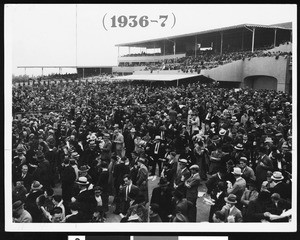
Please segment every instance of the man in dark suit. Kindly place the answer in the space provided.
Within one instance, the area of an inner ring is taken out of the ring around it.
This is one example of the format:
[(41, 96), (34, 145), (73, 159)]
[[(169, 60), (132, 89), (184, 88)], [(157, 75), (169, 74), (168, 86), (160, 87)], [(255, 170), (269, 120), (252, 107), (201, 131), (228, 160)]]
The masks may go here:
[(73, 187), (76, 179), (76, 176), (74, 168), (70, 165), (70, 162), (69, 158), (65, 158), (64, 161), (64, 163), (61, 170), (61, 176), (62, 198), (65, 204), (68, 204), (71, 200)]
[(130, 173), (130, 169), (128, 165), (125, 165), (124, 158), (120, 158), (119, 156), (113, 156), (116, 157), (118, 159), (114, 167), (113, 178), (114, 176), (114, 187), (116, 192), (115, 193), (114, 202), (116, 205), (115, 214), (119, 214), (121, 211), (121, 197), (120, 186), (124, 184), (123, 179), (124, 175)]
[(31, 191), (30, 190), (33, 179), (31, 174), (28, 173), (28, 165), (24, 164), (21, 169), (21, 173), (16, 176), (16, 182), (18, 181), (22, 181), (25, 188), (26, 188), (27, 192)]
[(271, 188), (270, 189), (271, 194), (274, 193), (278, 193), (282, 199), (286, 200), (291, 201), (291, 186), (283, 181), (284, 179), (284, 178), (281, 172), (277, 171), (275, 171), (271, 177), (274, 183), (274, 186)]
[(96, 185), (101, 187), (102, 189), (102, 194), (101, 194), (103, 202), (103, 211), (106, 212), (108, 211), (109, 192), (109, 183), (108, 185), (109, 178), (108, 163), (104, 161), (100, 163), (101, 170), (101, 174), (100, 172), (99, 177)]
[(135, 146), (134, 140), (136, 137), (136, 132), (135, 128), (131, 128), (129, 132), (126, 134), (124, 134), (124, 140), (126, 151), (125, 155), (130, 159), (130, 162), (132, 162), (131, 156), (132, 158), (131, 154), (134, 150)]
[(36, 169), (33, 174), (33, 180), (37, 180), (38, 181), (43, 185), (45, 190), (50, 188), (51, 186), (52, 177), (50, 165), (49, 161), (45, 159), (43, 152), (39, 151), (37, 153), (38, 165)]
[(122, 203), (121, 212), (125, 215), (127, 212), (130, 206), (130, 202), (135, 200), (138, 195), (140, 192), (139, 188), (135, 185), (132, 184), (132, 182), (131, 178), (129, 174), (125, 174), (123, 178), (124, 182), (124, 185), (121, 190), (121, 199), (124, 200), (120, 203)]
[(168, 181), (164, 178), (161, 178), (159, 182), (159, 186), (153, 189), (152, 195), (151, 198), (151, 204), (155, 204), (159, 205), (158, 214), (163, 222), (167, 222), (170, 220), (168, 216), (172, 213), (172, 190), (170, 186)]
[(78, 185), (80, 190), (77, 196), (73, 197), (72, 197), (71, 201), (74, 202), (78, 202), (81, 210), (82, 209), (84, 222), (88, 221), (91, 219), (92, 215), (92, 208), (90, 203), (93, 194), (92, 193), (90, 190), (88, 190), (89, 183), (86, 177), (79, 177), (79, 178), (76, 182)]
[(187, 167), (187, 160), (185, 159), (180, 159), (179, 162), (179, 167), (177, 171), (174, 183), (174, 188), (179, 191), (181, 191), (184, 195), (185, 197), (185, 192), (186, 190), (184, 184), (186, 180), (190, 177), (190, 172)]
[(80, 207), (78, 203), (76, 202), (72, 202), (69, 204), (69, 208), (71, 212), (71, 214), (67, 215), (64, 220), (64, 222), (71, 223), (76, 223), (83, 222), (83, 214), (81, 210), (80, 212)]
[(153, 142), (150, 146), (149, 153), (151, 157), (152, 155), (153, 161), (150, 162), (151, 168), (151, 175), (154, 176), (155, 174), (156, 169), (156, 165), (158, 165), (159, 169), (159, 176), (162, 170), (162, 159), (164, 158), (165, 152), (165, 146), (161, 141), (161, 137), (158, 135), (157, 135), (154, 140), (154, 144)]

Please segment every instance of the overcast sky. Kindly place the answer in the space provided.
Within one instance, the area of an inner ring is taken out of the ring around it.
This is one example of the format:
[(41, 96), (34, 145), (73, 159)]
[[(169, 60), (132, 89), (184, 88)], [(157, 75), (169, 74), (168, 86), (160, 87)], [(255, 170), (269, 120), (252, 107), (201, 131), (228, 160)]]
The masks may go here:
[[(18, 75), (24, 73), (23, 69), (17, 70), (16, 66), (25, 65), (76, 65), (76, 51), (77, 53), (77, 65), (86, 66), (90, 65), (99, 66), (117, 65), (118, 49), (115, 44), (169, 36), (200, 31), (246, 23), (261, 24), (274, 24), (278, 23), (296, 21), (296, 5), (285, 4), (277, 5), (231, 5), (174, 4), (167, 4), (159, 5), (155, 4), (147, 5), (143, 4), (139, 5), (135, 4), (115, 5), (104, 4), (96, 5), (73, 5), (68, 4), (64, 5), (6, 5), (5, 18), (6, 29), (9, 30), (5, 37), (11, 50), (12, 72)], [(168, 15), (165, 27), (161, 27), (160, 23), (150, 22), (149, 26), (143, 28), (139, 26), (133, 27), (126, 26), (122, 28), (118, 26), (118, 17), (122, 15), (126, 16), (135, 15), (138, 19), (143, 16), (148, 16), (150, 20), (159, 20), (159, 15)], [(116, 28), (112, 27), (112, 16), (116, 16)], [(122, 48), (120, 54), (127, 53), (128, 48)], [(103, 28), (103, 19), (106, 14), (104, 24), (107, 30)], [(176, 23), (172, 29), (175, 15)], [(27, 69), (27, 74), (32, 74)]]

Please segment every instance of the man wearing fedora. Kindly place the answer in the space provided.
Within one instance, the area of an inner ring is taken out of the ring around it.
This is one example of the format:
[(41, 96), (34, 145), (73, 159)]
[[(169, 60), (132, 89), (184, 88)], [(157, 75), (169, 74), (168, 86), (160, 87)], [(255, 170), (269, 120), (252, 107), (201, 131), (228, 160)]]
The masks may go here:
[(158, 214), (163, 222), (168, 222), (169, 220), (168, 216), (172, 213), (172, 191), (168, 181), (164, 178), (160, 178), (160, 180), (158, 184), (159, 186), (153, 189), (150, 203), (152, 204), (156, 204), (159, 206), (158, 213)]
[(79, 187), (79, 192), (75, 197), (74, 195), (71, 199), (72, 202), (78, 202), (81, 210), (82, 210), (83, 214), (83, 217), (85, 221), (89, 221), (92, 215), (92, 210), (90, 202), (93, 194), (92, 193), (90, 190), (88, 190), (89, 183), (86, 177), (79, 177), (76, 183)]
[(222, 208), (220, 211), (225, 215), (225, 222), (243, 222), (243, 219), (241, 211), (235, 206), (237, 202), (237, 198), (235, 194), (229, 194), (228, 197), (226, 197), (224, 198), (226, 203)]
[(196, 204), (198, 196), (198, 188), (200, 185), (200, 179), (199, 170), (199, 166), (195, 164), (190, 167), (191, 175), (185, 182), (186, 192), (186, 196), (187, 200), (191, 202), (193, 210), (191, 210), (193, 214), (191, 217), (190, 221), (192, 222), (196, 222), (197, 211)]
[(19, 200), (13, 203), (13, 222), (18, 223), (31, 223), (32, 221), (32, 217), (30, 213), (26, 210), (24, 208), (24, 203), (20, 200)]
[(154, 143), (151, 144), (149, 148), (149, 155), (154, 159), (148, 163), (151, 167), (151, 176), (154, 176), (156, 171), (156, 165), (158, 165), (159, 171), (159, 176), (162, 170), (162, 160), (159, 160), (164, 158), (165, 150), (165, 145), (161, 142), (161, 138), (158, 134), (156, 137), (155, 135)]
[(284, 177), (281, 172), (277, 171), (274, 171), (272, 176), (271, 177), (272, 181), (273, 179), (273, 187), (269, 189), (271, 193), (278, 193), (282, 199), (283, 199), (287, 200), (291, 202), (291, 186), (288, 184), (284, 182)]
[(232, 172), (236, 180), (232, 186), (232, 183), (229, 181), (227, 181), (228, 185), (227, 193), (229, 194), (233, 194), (236, 196), (237, 202), (237, 207), (241, 209), (241, 205), (242, 206), (240, 201), (243, 194), (246, 188), (246, 182), (244, 178), (242, 178), (242, 173), (240, 168), (239, 167), (235, 167)]
[(33, 181), (30, 191), (25, 200), (24, 205), (25, 203), (24, 208), (31, 214), (32, 218), (32, 222), (41, 222), (42, 220), (42, 214), (38, 207), (36, 203), (36, 199), (41, 195), (43, 194), (43, 185), (38, 181)]
[(184, 185), (185, 181), (189, 178), (191, 174), (187, 166), (188, 163), (186, 159), (179, 159), (178, 166), (174, 182), (174, 189), (178, 189), (177, 190), (182, 192), (185, 196), (186, 189)]

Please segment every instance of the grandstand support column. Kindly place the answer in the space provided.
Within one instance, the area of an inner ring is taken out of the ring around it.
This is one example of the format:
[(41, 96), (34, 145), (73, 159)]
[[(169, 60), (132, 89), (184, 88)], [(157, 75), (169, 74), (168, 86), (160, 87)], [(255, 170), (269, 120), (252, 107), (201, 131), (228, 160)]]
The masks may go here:
[(242, 42), (241, 49), (243, 52), (244, 46), (244, 31), (242, 31)]
[(197, 49), (197, 36), (195, 36), (195, 57), (196, 59)]
[(274, 47), (276, 47), (276, 39), (277, 29), (274, 29)]
[(220, 55), (222, 55), (223, 45), (223, 32), (219, 33), (221, 34), (221, 38), (220, 49)]
[(120, 57), (119, 53), (120, 47), (118, 45), (118, 59)]
[(26, 68), (24, 68), (25, 72), (25, 76), (26, 74)]
[(176, 42), (174, 40), (174, 62), (176, 62), (176, 56), (175, 58), (176, 52)]
[(251, 47), (252, 54), (254, 52), (255, 40), (255, 28), (253, 28), (252, 35), (252, 49)]
[(42, 70), (42, 78), (44, 76), (43, 71), (43, 67)]

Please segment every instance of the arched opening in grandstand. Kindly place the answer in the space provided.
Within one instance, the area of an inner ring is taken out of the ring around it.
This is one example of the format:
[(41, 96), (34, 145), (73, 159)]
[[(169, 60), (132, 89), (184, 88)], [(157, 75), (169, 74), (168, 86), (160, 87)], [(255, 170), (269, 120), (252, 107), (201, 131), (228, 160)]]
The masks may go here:
[(244, 79), (244, 83), (245, 87), (248, 87), (254, 89), (264, 89), (273, 90), (277, 90), (277, 79), (273, 77), (269, 76), (249, 76)]

